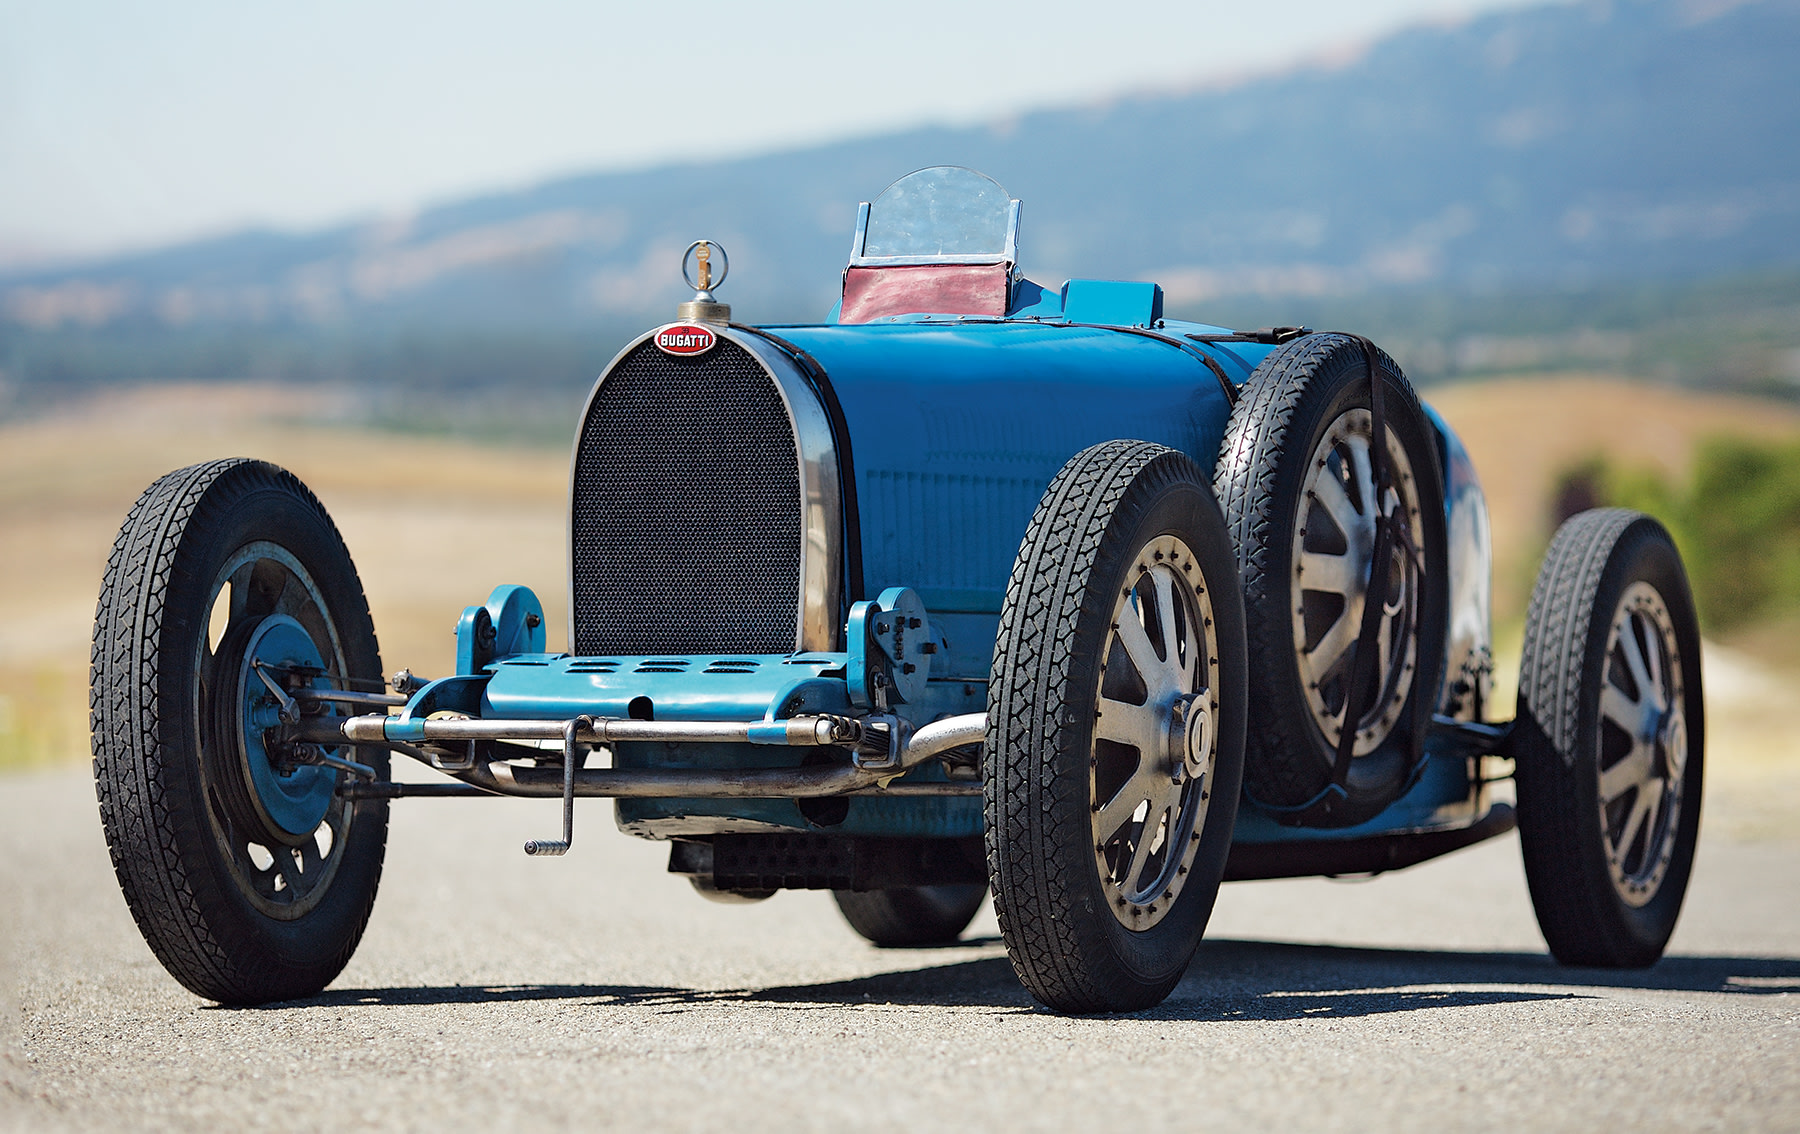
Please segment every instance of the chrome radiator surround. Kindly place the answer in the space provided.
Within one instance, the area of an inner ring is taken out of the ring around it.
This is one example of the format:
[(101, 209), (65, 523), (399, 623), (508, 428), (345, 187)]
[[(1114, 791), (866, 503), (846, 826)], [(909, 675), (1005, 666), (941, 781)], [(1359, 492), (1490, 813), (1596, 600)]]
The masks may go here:
[[(843, 491), (830, 423), (807, 379), (789, 357), (759, 337), (720, 326), (717, 345), (703, 356), (674, 357), (657, 350), (652, 330), (630, 343), (610, 362), (586, 400), (571, 457), (568, 540), (570, 652), (578, 654), (787, 652), (839, 650), (843, 615)], [(748, 455), (759, 462), (784, 461), (784, 469), (730, 467), (730, 460)], [(727, 497), (730, 484), (748, 477), (756, 499)], [(684, 404), (656, 404), (658, 389), (684, 397)], [(698, 424), (713, 427), (712, 438), (682, 435)], [(720, 580), (696, 584), (708, 571), (691, 572), (691, 564), (704, 564)], [(660, 493), (647, 481), (674, 478)], [(791, 637), (779, 610), (792, 611)], [(645, 457), (644, 467), (628, 468), (632, 456)]]

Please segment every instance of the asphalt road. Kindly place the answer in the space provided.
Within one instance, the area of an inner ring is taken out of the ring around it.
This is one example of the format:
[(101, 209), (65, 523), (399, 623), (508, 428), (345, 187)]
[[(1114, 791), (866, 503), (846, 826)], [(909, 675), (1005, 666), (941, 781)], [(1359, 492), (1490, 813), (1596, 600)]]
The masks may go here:
[(1557, 969), (1542, 952), (1512, 837), (1362, 884), (1313, 880), (1227, 885), (1207, 941), (1175, 995), (1159, 1010), (1129, 1018), (1063, 1019), (1035, 1008), (1015, 981), (986, 910), (958, 948), (881, 952), (852, 935), (825, 894), (788, 892), (750, 908), (710, 905), (664, 872), (665, 850), (615, 833), (606, 804), (584, 802), (568, 859), (526, 860), (519, 843), (555, 828), (555, 803), (447, 800), (398, 802), (382, 896), (359, 954), (332, 988), (312, 1001), (258, 1010), (223, 1010), (198, 1001), (167, 977), (138, 938), (110, 873), (88, 780), (81, 768), (0, 778), (0, 906), (9, 972), (0, 974), (0, 1125), (16, 1128), (517, 1129), (606, 1126), (640, 1129), (1525, 1129), (1800, 1129), (1800, 843), (1704, 838), (1689, 904), (1667, 960), (1641, 974)]

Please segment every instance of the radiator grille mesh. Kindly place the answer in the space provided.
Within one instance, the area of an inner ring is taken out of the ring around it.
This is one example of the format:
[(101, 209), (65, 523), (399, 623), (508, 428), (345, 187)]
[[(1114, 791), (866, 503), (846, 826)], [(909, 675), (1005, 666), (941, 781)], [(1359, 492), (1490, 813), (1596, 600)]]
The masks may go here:
[(579, 655), (643, 654), (784, 653), (797, 649), (803, 521), (796, 441), (780, 394), (764, 369), (744, 348), (721, 337), (715, 349), (694, 359), (669, 356), (647, 341), (622, 359), (601, 384), (582, 428), (572, 486), (574, 652)]

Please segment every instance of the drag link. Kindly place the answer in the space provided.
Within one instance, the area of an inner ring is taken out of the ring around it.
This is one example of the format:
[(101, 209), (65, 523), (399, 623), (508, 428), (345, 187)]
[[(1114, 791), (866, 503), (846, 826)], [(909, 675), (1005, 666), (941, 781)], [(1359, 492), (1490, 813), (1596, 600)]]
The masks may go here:
[(302, 687), (288, 692), (296, 702), (318, 702), (357, 705), (373, 707), (397, 707), (406, 705), (408, 698), (394, 694), (362, 692), (337, 689), (318, 689)]

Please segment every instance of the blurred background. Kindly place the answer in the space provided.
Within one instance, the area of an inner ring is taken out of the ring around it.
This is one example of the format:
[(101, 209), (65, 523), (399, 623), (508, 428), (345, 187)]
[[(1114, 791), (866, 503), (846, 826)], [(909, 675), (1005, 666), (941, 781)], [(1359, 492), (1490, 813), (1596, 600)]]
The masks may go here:
[(1066, 0), (1003, 7), (923, 0), (851, 10), (822, 3), (627, 5), (525, 0), (502, 7), (382, 0), (297, 6), (0, 0), (0, 735), (0, 767), (84, 757), (87, 629), (111, 537), (134, 496), (156, 475), (197, 459), (241, 453), (284, 463), (315, 487), (344, 530), (371, 597), (387, 663), (433, 674), (449, 663), (453, 618), (498, 581), (526, 582), (561, 607), (567, 446), (585, 390), (624, 339), (673, 315), (680, 249), (702, 235), (725, 243), (733, 265), (723, 296), (745, 322), (818, 320), (833, 302), (858, 203), (914, 167), (951, 162), (982, 168), (1024, 201), (1023, 267), (1047, 285), (1071, 275), (1159, 280), (1171, 314), (1239, 327), (1294, 323), (1367, 332), (1392, 352), (1474, 451), (1493, 509), (1502, 680), (1509, 682), (1533, 572), (1558, 518), (1598, 502), (1641, 506), (1669, 522), (1688, 557), (1708, 633), (1714, 791), (1743, 804), (1723, 813), (1746, 830), (1783, 827), (1800, 808), (1800, 745), (1789, 722), (1800, 672), (1800, 66), (1800, 0), (1391, 0), (1133, 5), (1126, 19)]

